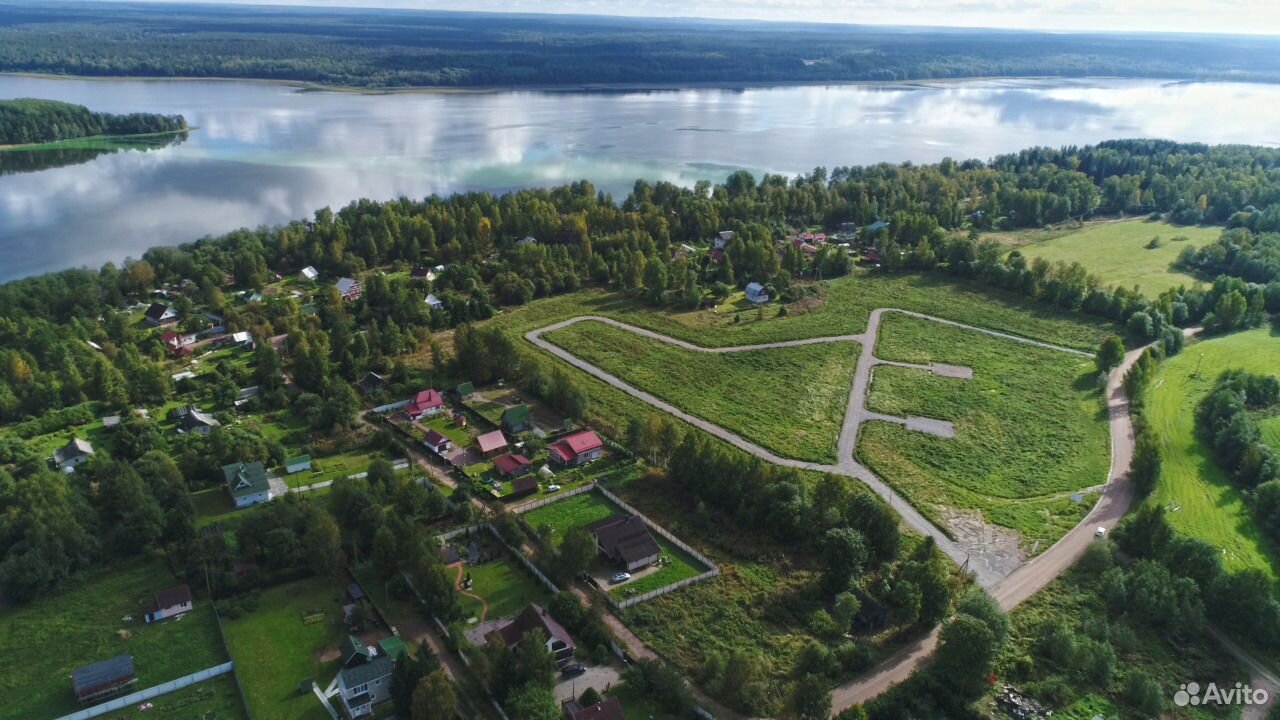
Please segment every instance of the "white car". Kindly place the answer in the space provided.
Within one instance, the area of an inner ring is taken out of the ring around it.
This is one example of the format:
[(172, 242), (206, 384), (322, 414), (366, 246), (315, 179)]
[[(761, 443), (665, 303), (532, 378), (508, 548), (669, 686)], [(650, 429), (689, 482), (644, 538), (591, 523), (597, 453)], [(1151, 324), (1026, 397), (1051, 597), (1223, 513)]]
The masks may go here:
[(631, 579), (631, 574), (627, 572), (620, 572), (612, 575), (611, 582), (614, 584), (625, 582)]
[(1099, 538), (1103, 537), (1106, 533), (1106, 527), (1099, 526), (1095, 533), (1095, 538)]
[(546, 492), (553, 493), (557, 492), (562, 489), (560, 485), (553, 484), (546, 487)]

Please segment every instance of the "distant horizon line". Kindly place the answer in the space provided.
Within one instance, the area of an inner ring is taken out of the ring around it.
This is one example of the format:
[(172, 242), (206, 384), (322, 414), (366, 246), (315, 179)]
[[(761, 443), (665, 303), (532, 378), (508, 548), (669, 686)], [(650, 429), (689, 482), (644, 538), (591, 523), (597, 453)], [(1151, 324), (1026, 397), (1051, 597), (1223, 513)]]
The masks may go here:
[(889, 30), (912, 32), (977, 32), (1019, 34), (1126, 36), (1167, 36), (1183, 38), (1251, 38), (1280, 40), (1280, 31), (1251, 32), (1246, 30), (1235, 32), (1168, 29), (1152, 30), (1130, 29), (1122, 30), (1076, 27), (1047, 27), (1039, 26), (995, 27), (983, 24), (936, 25), (895, 22), (852, 22), (844, 20), (827, 21), (814, 19), (789, 20), (763, 17), (732, 17), (708, 15), (681, 15), (663, 16), (643, 14), (561, 11), (550, 9), (535, 12), (490, 10), (454, 9), (443, 7), (416, 7), (349, 4), (353, 0), (337, 0), (316, 5), (313, 0), (294, 2), (282, 0), (54, 0), (7, 0), (15, 4), (47, 8), (58, 5), (71, 6), (115, 5), (140, 6), (165, 5), (235, 9), (263, 9), (320, 12), (345, 12), (468, 15), (485, 15), (498, 17), (567, 18), (649, 21), (674, 25), (686, 23), (737, 24), (752, 25)]

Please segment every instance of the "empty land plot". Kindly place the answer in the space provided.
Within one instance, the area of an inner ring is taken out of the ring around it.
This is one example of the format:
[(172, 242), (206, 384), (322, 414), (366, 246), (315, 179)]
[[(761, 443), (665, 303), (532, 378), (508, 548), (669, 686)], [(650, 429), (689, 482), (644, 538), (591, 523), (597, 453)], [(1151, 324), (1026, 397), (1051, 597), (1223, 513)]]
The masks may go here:
[[(1260, 569), (1274, 578), (1280, 576), (1280, 562), (1259, 529), (1242, 494), (1232, 484), (1196, 433), (1195, 414), (1199, 402), (1207, 395), (1222, 372), (1233, 369), (1275, 374), (1280, 371), (1280, 339), (1267, 330), (1259, 329), (1195, 343), (1163, 363), (1147, 394), (1146, 415), (1161, 441), (1163, 462), (1160, 478), (1149, 501), (1171, 508), (1168, 517), (1175, 530), (1211, 543), (1222, 550), (1226, 570)], [(1270, 418), (1264, 425), (1273, 441), (1278, 438), (1276, 421)]]
[[(1028, 258), (1040, 258), (1052, 262), (1077, 262), (1109, 284), (1126, 287), (1137, 285), (1146, 296), (1154, 297), (1164, 290), (1181, 285), (1194, 286), (1199, 282), (1194, 276), (1174, 269), (1173, 265), (1184, 248), (1201, 246), (1217, 239), (1223, 229), (1217, 227), (1175, 226), (1167, 223), (1136, 220), (1094, 223), (1075, 231), (1036, 241), (1034, 232), (1026, 236), (1031, 241), (1016, 248)], [(1154, 238), (1160, 238), (1156, 247), (1147, 247)]]
[(328, 720), (329, 716), (313, 693), (300, 693), (298, 684), (309, 677), (323, 688), (336, 672), (336, 662), (321, 660), (322, 655), (337, 644), (346, 631), (342, 625), (341, 590), (331, 580), (316, 578), (274, 587), (260, 593), (259, 608), (236, 619), (224, 619), (224, 627), (233, 660), (253, 716), (278, 720)]
[(620, 509), (597, 492), (586, 492), (567, 499), (549, 504), (523, 514), (524, 520), (537, 531), (546, 525), (549, 529), (549, 541), (553, 547), (558, 548), (568, 530), (600, 520), (622, 512)]
[(1026, 539), (1056, 540), (1087, 511), (1087, 503), (1071, 501), (1070, 493), (1106, 482), (1109, 463), (1109, 434), (1091, 358), (1033, 346), (907, 316), (885, 315), (875, 353), (882, 359), (922, 364), (937, 362), (972, 367), (973, 379), (946, 378), (921, 370), (887, 366), (876, 367), (867, 401), (868, 410), (900, 416), (919, 415), (954, 422), (956, 436), (942, 438), (877, 421), (864, 425), (858, 441), (858, 457), (937, 522), (946, 507), (982, 511), (988, 521), (1018, 529)]
[(651, 393), (688, 412), (734, 432), (785, 457), (818, 462), (835, 463), (836, 443), (860, 346), (854, 342), (839, 342), (729, 353), (707, 353), (687, 350), (598, 322), (584, 321), (547, 334), (546, 339), (638, 388)]
[(806, 286), (821, 288), (820, 298), (793, 304), (787, 316), (778, 316), (775, 307), (767, 307), (761, 320), (753, 310), (736, 315), (699, 310), (658, 311), (618, 292), (585, 291), (537, 301), (506, 313), (490, 321), (512, 332), (513, 336), (579, 315), (601, 315), (704, 346), (728, 346), (842, 335), (864, 331), (871, 311), (883, 307), (900, 308), (1093, 352), (1105, 336), (1117, 332), (1117, 326), (1101, 319), (1089, 318), (984, 285), (935, 274), (882, 275), (859, 272), (851, 276)]
[(0, 658), (0, 693), (4, 698), (0, 718), (50, 718), (77, 711), (69, 677), (73, 669), (122, 654), (134, 655), (139, 690), (225, 662), (226, 657), (211, 606), (205, 598), (196, 597), (194, 610), (179, 619), (147, 625), (142, 618), (155, 593), (180, 584), (159, 564), (134, 562), (99, 572), (58, 594), (27, 605), (0, 609), (0, 646), (8, 649)]
[[(486, 619), (491, 620), (513, 616), (519, 613), (531, 602), (546, 603), (549, 599), (549, 591), (512, 559), (500, 555), (500, 558), (478, 565), (463, 564), (463, 573), (471, 576), (474, 585), (466, 591), (483, 598), (488, 608)], [(484, 607), (479, 600), (459, 593), (456, 598), (465, 616), (480, 618)], [(456, 569), (448, 572), (456, 573)]]

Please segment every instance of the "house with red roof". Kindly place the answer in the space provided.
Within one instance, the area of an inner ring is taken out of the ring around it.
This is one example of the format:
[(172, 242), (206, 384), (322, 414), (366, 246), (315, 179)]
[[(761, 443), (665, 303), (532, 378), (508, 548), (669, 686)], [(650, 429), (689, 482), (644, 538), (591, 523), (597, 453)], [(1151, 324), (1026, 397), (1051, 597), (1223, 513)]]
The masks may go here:
[(168, 617), (180, 615), (190, 611), (193, 607), (193, 598), (189, 586), (185, 584), (162, 591), (156, 594), (151, 607), (144, 618), (147, 623), (153, 623)]
[(507, 441), (505, 436), (501, 430), (496, 430), (476, 437), (476, 442), (477, 448), (481, 455), (487, 457), (493, 457), (505, 451), (507, 447)]
[(435, 430), (428, 430), (424, 439), (424, 444), (426, 448), (439, 455), (441, 455), (452, 448), (452, 442), (448, 437)]
[(405, 408), (406, 414), (410, 420), (416, 421), (423, 417), (436, 415), (444, 410), (444, 403), (442, 394), (437, 389), (429, 389), (418, 392)]
[(533, 464), (529, 459), (521, 454), (508, 453), (497, 457), (493, 460), (494, 467), (502, 476), (512, 478), (522, 476), (533, 470)]
[(552, 461), (565, 466), (580, 466), (600, 458), (603, 453), (603, 443), (596, 433), (590, 430), (583, 430), (564, 437), (549, 446), (548, 450)]

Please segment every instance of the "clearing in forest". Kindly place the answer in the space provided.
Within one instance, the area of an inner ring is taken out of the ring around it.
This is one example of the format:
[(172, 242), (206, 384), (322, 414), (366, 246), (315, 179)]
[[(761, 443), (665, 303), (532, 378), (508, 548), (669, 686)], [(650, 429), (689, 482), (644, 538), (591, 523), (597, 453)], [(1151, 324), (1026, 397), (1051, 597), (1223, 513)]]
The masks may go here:
[[(1280, 338), (1268, 329), (1258, 329), (1195, 343), (1162, 364), (1147, 393), (1146, 414), (1162, 444), (1162, 472), (1149, 502), (1166, 506), (1171, 525), (1180, 532), (1201, 539), (1223, 550), (1223, 566), (1229, 571), (1258, 569), (1280, 578), (1280, 562), (1259, 529), (1242, 493), (1233, 485), (1196, 433), (1195, 415), (1199, 402), (1209, 393), (1221, 372), (1232, 369), (1275, 374), (1280, 373)], [(1280, 422), (1273, 418), (1263, 422), (1264, 438), (1275, 446), (1280, 440)]]
[(999, 235), (1000, 241), (1014, 245), (1027, 259), (1040, 258), (1052, 262), (1077, 262), (1109, 284), (1128, 288), (1137, 285), (1145, 296), (1154, 297), (1165, 290), (1183, 285), (1191, 287), (1199, 282), (1196, 278), (1172, 267), (1180, 254), (1186, 247), (1198, 247), (1215, 241), (1223, 230), (1219, 227), (1177, 226), (1166, 223), (1135, 219), (1090, 223), (1077, 230), (1026, 231)]

